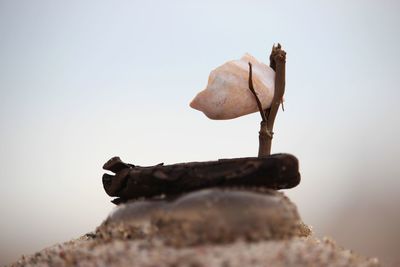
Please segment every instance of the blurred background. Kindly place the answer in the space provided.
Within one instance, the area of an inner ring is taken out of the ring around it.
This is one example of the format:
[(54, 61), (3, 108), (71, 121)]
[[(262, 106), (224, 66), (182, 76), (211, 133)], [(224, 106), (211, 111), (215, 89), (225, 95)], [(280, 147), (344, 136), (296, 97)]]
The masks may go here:
[(394, 0), (280, 1), (245, 0), (239, 1), (106, 1), (0, 0), (0, 265), (15, 261), (23, 254), (31, 254), (45, 247), (75, 238), (95, 229), (113, 207), (101, 184), (102, 166), (110, 157), (118, 155), (125, 161), (141, 165), (209, 160), (233, 157), (256, 156), (258, 148), (259, 113), (227, 121), (213, 121), (187, 106), (195, 94), (206, 86), (209, 72), (226, 61), (239, 58), (247, 51), (266, 63), (273, 43), (280, 42), (287, 52), (287, 83), (285, 99), (285, 112), (278, 113), (272, 151), (296, 154), (301, 163), (302, 181), (297, 188), (285, 191), (298, 206), (301, 216), (319, 237), (330, 236), (341, 246), (369, 257), (378, 257), (389, 266), (399, 265), (400, 229), (400, 165), (398, 156), (400, 149), (399, 61), (400, 57), (400, 2)]

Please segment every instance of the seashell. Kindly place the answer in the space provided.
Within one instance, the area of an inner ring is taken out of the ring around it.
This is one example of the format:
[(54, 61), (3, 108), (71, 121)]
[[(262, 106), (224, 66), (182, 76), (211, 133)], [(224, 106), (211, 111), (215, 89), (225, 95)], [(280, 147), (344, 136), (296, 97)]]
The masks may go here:
[(197, 94), (190, 104), (191, 107), (203, 112), (208, 118), (218, 120), (231, 119), (252, 113), (258, 112), (257, 104), (254, 96), (251, 92), (248, 85), (249, 73), (249, 67), (248, 62), (252, 63), (252, 67), (253, 73), (252, 77), (255, 90), (261, 102), (263, 109), (270, 107), (274, 93), (275, 72), (272, 68), (265, 64), (260, 62), (249, 54), (245, 54), (240, 60), (235, 60), (229, 61), (213, 70), (210, 74), (207, 86), (204, 90)]

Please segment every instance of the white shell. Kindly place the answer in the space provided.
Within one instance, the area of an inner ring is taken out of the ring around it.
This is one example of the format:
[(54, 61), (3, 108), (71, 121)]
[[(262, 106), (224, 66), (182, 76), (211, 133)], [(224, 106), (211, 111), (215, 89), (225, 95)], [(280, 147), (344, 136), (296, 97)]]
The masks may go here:
[(253, 77), (253, 82), (254, 88), (262, 105), (263, 109), (268, 108), (271, 104), (274, 92), (274, 88), (275, 74), (274, 70), (265, 64), (260, 62), (249, 54), (245, 54), (240, 60), (234, 60), (227, 62), (214, 70), (210, 73), (208, 83), (206, 89), (197, 94), (190, 104), (191, 107), (203, 112), (208, 118), (218, 120), (231, 119), (255, 112), (258, 112), (257, 104), (254, 96), (251, 92), (248, 85), (249, 73), (249, 67), (248, 62), (252, 63)]

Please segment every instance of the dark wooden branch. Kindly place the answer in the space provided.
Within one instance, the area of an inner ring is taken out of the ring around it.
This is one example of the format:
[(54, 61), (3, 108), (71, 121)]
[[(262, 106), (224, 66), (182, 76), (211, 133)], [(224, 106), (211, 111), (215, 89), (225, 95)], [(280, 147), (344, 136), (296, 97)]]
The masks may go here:
[(107, 194), (113, 197), (119, 197), (121, 202), (142, 197), (151, 197), (161, 195), (175, 195), (201, 189), (215, 187), (235, 187), (239, 186), (256, 187), (262, 187), (274, 189), (285, 189), (295, 187), (300, 181), (300, 176), (298, 168), (298, 161), (294, 156), (287, 154), (278, 154), (263, 158), (251, 157), (253, 158), (245, 158), (223, 159), (216, 161), (183, 163), (171, 165), (159, 165), (147, 167), (136, 166), (124, 163), (117, 157), (112, 159), (104, 165), (104, 169), (116, 172), (115, 175), (103, 174), (103, 185)]

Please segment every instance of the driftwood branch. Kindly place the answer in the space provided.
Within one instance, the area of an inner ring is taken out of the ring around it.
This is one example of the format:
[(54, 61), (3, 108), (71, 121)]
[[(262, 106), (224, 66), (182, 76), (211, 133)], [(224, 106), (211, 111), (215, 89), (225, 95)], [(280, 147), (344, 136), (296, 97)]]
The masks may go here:
[(261, 187), (273, 189), (285, 189), (295, 187), (300, 181), (300, 176), (298, 168), (298, 161), (294, 156), (287, 154), (278, 154), (263, 158), (251, 157), (253, 158), (244, 158), (224, 159), (216, 161), (183, 163), (165, 166), (161, 164), (148, 167), (142, 167), (124, 163), (118, 157), (112, 158), (102, 167), (106, 170), (113, 171), (115, 175), (103, 174), (103, 185), (107, 194), (113, 197), (119, 197), (119, 203), (132, 199), (136, 199), (142, 197), (151, 197), (161, 195), (175, 195), (206, 188), (217, 187)]
[(250, 62), (249, 65), (249, 87), (251, 91), (255, 97), (262, 119), (260, 124), (259, 139), (259, 148), (258, 157), (265, 157), (271, 155), (271, 146), (273, 135), (273, 128), (275, 119), (281, 103), (283, 104), (282, 100), (285, 90), (285, 74), (286, 56), (286, 52), (282, 49), (280, 44), (276, 45), (278, 46), (273, 45), (270, 57), (270, 66), (275, 72), (275, 82), (274, 95), (271, 104), (270, 108), (263, 110), (262, 109), (261, 103), (254, 89), (252, 79), (252, 67)]

